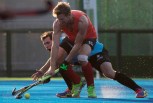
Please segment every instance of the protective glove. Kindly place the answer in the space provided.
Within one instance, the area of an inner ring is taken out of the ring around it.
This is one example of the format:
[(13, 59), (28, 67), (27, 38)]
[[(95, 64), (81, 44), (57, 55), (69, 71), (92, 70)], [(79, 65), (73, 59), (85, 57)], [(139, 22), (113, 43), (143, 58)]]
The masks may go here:
[[(52, 77), (46, 75), (41, 78), (45, 80), (43, 80), (43, 84), (48, 83), (50, 82), (51, 78)], [(46, 79), (44, 79), (45, 77)], [(46, 78), (46, 77), (47, 77), (48, 78)]]

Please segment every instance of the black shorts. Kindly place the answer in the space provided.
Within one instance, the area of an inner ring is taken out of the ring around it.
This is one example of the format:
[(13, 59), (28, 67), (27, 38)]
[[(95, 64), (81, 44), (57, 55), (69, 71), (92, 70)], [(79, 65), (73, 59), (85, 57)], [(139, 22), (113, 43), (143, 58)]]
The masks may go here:
[(73, 47), (74, 43), (70, 41), (66, 36), (60, 44), (60, 48), (61, 46), (67, 53), (68, 55)]
[(92, 67), (93, 67), (100, 72), (102, 72), (100, 68), (100, 65), (104, 62), (110, 62), (110, 58), (108, 52), (104, 47), (102, 51), (103, 52), (96, 53), (98, 54), (93, 55), (90, 57), (89, 58), (89, 62), (91, 63)]
[[(60, 46), (61, 47), (69, 54), (74, 45), (74, 42), (70, 41), (66, 36), (61, 43)], [(93, 49), (96, 42), (96, 39), (85, 39), (83, 42), (83, 44), (88, 44), (91, 48), (92, 49)]]

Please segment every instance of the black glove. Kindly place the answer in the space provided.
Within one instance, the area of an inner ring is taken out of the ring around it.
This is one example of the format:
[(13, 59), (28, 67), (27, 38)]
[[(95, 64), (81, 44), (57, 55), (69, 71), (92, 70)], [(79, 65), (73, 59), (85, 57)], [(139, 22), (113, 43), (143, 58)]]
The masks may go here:
[(59, 69), (61, 70), (65, 70), (65, 72), (68, 68), (69, 63), (66, 61), (65, 61), (60, 65)]
[(43, 84), (46, 83), (50, 82), (51, 76), (50, 75), (47, 75), (43, 76), (41, 80)]
[(50, 82), (50, 78), (49, 78), (45, 80), (44, 79), (43, 84), (48, 83)]

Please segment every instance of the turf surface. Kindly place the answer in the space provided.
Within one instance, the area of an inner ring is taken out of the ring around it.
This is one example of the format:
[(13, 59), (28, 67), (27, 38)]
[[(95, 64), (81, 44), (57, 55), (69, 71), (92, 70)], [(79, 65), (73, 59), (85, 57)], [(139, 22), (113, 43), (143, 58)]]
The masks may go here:
[(87, 92), (86, 85), (83, 89), (80, 96), (82, 97), (78, 98), (60, 98), (56, 97), (56, 93), (61, 92), (65, 90), (66, 86), (63, 80), (58, 78), (56, 79), (51, 80), (50, 83), (41, 85), (34, 87), (28, 91), (26, 92), (31, 94), (30, 99), (25, 99), (24, 97), (21, 99), (16, 99), (11, 95), (11, 91), (16, 87), (18, 89), (30, 84), (34, 82), (29, 78), (0, 78), (0, 103), (153, 103), (153, 79), (134, 79), (138, 84), (147, 90), (149, 95), (148, 96), (147, 98), (135, 98), (135, 93), (130, 89), (112, 80), (108, 79), (95, 79), (95, 81), (96, 93), (98, 98), (95, 99), (87, 98)]

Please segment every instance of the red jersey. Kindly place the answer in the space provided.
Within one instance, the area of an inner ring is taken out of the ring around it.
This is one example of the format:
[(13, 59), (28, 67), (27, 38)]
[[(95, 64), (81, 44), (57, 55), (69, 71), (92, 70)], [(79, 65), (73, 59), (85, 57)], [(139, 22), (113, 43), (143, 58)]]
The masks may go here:
[(68, 37), (71, 41), (75, 41), (76, 36), (78, 32), (78, 24), (81, 16), (85, 15), (88, 19), (89, 24), (85, 38), (85, 39), (92, 38), (97, 38), (96, 31), (90, 20), (84, 12), (77, 10), (71, 10), (71, 14), (73, 15), (74, 19), (73, 18), (74, 21), (72, 27), (72, 29), (71, 30), (65, 27), (62, 27), (62, 30), (66, 33)]

